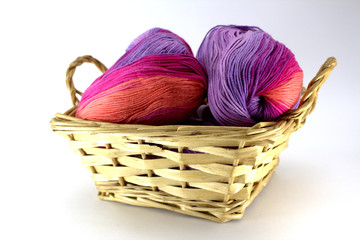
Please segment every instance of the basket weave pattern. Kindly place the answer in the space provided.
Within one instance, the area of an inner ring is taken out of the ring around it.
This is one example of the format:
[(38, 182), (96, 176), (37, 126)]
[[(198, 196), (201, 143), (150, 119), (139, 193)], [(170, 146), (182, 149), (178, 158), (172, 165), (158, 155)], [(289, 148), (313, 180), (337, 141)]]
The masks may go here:
[(67, 86), (71, 96), (73, 107), (63, 114), (57, 114), (51, 121), (52, 129), (70, 140), (71, 147), (81, 154), (83, 164), (92, 172), (92, 176), (99, 191), (98, 195), (99, 199), (121, 202), (134, 205), (166, 209), (185, 214), (208, 219), (217, 222), (225, 222), (242, 217), (246, 208), (254, 199), (268, 182), (274, 172), (279, 160), (279, 154), (287, 147), (289, 136), (304, 125), (306, 118), (314, 109), (319, 89), (325, 81), (336, 64), (336, 59), (331, 57), (324, 63), (303, 94), (299, 108), (290, 111), (275, 122), (261, 122), (251, 127), (205, 126), (176, 125), (162, 126), (155, 126), (132, 124), (117, 124), (84, 120), (74, 117), (79, 100), (76, 95), (82, 93), (75, 88), (72, 80), (76, 67), (85, 62), (94, 63), (103, 73), (107, 68), (100, 62), (90, 56), (84, 56), (76, 59), (69, 67), (67, 74)]

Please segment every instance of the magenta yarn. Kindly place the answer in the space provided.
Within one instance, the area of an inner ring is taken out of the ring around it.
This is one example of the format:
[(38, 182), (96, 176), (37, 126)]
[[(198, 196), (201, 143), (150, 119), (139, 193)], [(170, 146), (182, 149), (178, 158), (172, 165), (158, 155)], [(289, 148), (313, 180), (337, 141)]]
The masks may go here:
[(216, 26), (209, 31), (203, 41), (197, 53), (197, 58), (201, 63), (205, 69), (208, 75), (208, 100), (211, 112), (216, 120), (222, 125), (239, 125), (248, 126), (260, 121), (270, 121), (275, 119), (298, 103), (301, 91), (303, 74), (301, 69), (298, 64), (293, 53), (283, 44), (275, 40), (267, 33), (257, 27), (245, 26)]
[(127, 49), (125, 54), (117, 60), (115, 64), (111, 67), (102, 75), (96, 79), (86, 91), (83, 95), (81, 100), (82, 102), (87, 101), (87, 98), (91, 95), (95, 95), (105, 90), (113, 87), (119, 83), (116, 81), (112, 81), (112, 78), (105, 78), (110, 74), (117, 69), (121, 67), (129, 64), (145, 56), (153, 55), (174, 54), (179, 54), (184, 55), (193, 56), (192, 51), (189, 46), (184, 40), (168, 30), (159, 28), (154, 28), (145, 32), (139, 36), (131, 43)]

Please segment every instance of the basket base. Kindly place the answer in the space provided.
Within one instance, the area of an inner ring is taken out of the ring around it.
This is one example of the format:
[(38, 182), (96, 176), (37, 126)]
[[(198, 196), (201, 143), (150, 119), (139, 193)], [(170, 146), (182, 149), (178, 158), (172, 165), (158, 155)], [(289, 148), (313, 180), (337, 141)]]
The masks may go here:
[(253, 184), (252, 190), (248, 199), (235, 201), (231, 200), (227, 202), (204, 201), (180, 199), (170, 195), (161, 191), (153, 191), (150, 189), (145, 189), (139, 190), (138, 186), (118, 186), (117, 190), (104, 191), (103, 186), (97, 185), (99, 191), (98, 198), (102, 200), (119, 202), (131, 205), (164, 209), (183, 214), (206, 219), (216, 222), (223, 223), (232, 220), (242, 218), (245, 210), (266, 185), (275, 171), (278, 164), (278, 159), (276, 159), (276, 164), (262, 180)]

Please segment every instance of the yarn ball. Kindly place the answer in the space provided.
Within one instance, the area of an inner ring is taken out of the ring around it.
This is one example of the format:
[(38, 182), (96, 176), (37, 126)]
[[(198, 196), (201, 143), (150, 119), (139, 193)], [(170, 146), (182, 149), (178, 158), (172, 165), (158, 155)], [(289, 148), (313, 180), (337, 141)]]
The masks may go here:
[(206, 35), (197, 53), (197, 58), (206, 70), (208, 77), (208, 101), (211, 112), (218, 123), (222, 125), (245, 126), (249, 126), (261, 121), (272, 121), (288, 110), (297, 106), (299, 102), (302, 86), (303, 73), (297, 62), (293, 53), (283, 44), (275, 40), (267, 33), (257, 27), (245, 26), (236, 26), (232, 25), (226, 26), (221, 25), (213, 28)]
[(131, 43), (126, 52), (116, 63), (90, 85), (83, 94), (76, 111), (76, 117), (88, 120), (126, 124), (131, 123), (156, 125), (169, 124), (175, 124), (183, 121), (193, 114), (203, 101), (207, 86), (206, 75), (201, 65), (193, 55), (189, 45), (181, 38), (166, 29), (154, 28), (142, 34)]

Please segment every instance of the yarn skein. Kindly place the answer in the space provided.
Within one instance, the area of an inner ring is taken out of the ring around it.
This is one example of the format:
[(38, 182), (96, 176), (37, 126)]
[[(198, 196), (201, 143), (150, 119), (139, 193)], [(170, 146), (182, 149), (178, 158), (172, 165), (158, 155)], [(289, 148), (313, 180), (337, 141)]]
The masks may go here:
[(107, 76), (117, 69), (121, 67), (131, 63), (145, 56), (153, 55), (166, 54), (181, 54), (190, 56), (194, 56), (188, 44), (184, 40), (168, 30), (159, 28), (152, 28), (142, 34), (132, 41), (132, 42), (128, 47), (124, 55), (117, 60), (114, 65), (109, 68), (106, 72), (95, 80), (87, 89), (84, 93), (80, 102), (85, 101), (89, 96), (97, 94), (109, 88), (111, 88), (117, 85), (117, 81), (111, 81), (109, 78), (105, 79)]
[(77, 108), (76, 117), (88, 120), (119, 123), (126, 123), (149, 124), (153, 125), (174, 124), (184, 121), (192, 115), (203, 101), (207, 86), (205, 72), (201, 65), (192, 54), (190, 47), (184, 40), (167, 30), (156, 28), (143, 33), (130, 44), (125, 54), (109, 69), (89, 86), (84, 93)]
[(197, 58), (205, 69), (208, 75), (208, 101), (211, 112), (218, 123), (224, 125), (250, 126), (260, 121), (272, 121), (288, 110), (294, 107), (298, 104), (300, 97), (302, 85), (303, 73), (297, 62), (293, 53), (283, 44), (275, 40), (267, 33), (257, 27), (247, 26), (236, 26), (232, 25), (226, 26), (221, 25), (213, 28), (206, 35), (197, 53)]

